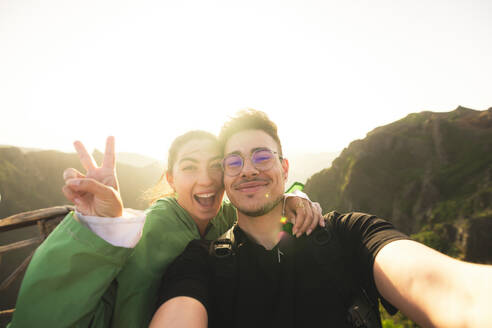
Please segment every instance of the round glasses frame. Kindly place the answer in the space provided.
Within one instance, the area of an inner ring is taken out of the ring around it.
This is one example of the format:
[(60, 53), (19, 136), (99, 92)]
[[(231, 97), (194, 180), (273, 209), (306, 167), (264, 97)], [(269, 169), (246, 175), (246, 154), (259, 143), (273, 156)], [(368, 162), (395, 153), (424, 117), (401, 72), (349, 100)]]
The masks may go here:
[[(253, 166), (259, 171), (265, 171), (270, 169), (273, 167), (275, 155), (278, 155), (278, 152), (273, 151), (267, 148), (261, 148), (263, 149), (258, 149), (253, 152), (250, 157), (250, 160)], [(225, 174), (232, 177), (239, 175), (243, 168), (245, 160), (243, 156), (239, 154), (234, 153), (227, 156), (223, 159), (222, 163), (222, 167)], [(283, 157), (279, 155), (278, 158), (283, 161)], [(231, 161), (235, 161), (235, 166), (233, 166)]]

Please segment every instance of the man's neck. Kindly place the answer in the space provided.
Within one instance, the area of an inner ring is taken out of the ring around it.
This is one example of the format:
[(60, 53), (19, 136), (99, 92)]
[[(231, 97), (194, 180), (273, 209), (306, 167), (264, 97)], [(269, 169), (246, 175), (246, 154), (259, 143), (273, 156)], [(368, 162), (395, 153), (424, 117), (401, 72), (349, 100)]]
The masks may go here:
[(244, 231), (248, 237), (258, 244), (262, 245), (265, 249), (270, 250), (276, 246), (280, 240), (282, 228), (281, 218), (282, 216), (282, 204), (281, 201), (278, 205), (265, 215), (256, 217), (252, 217), (238, 211), (238, 226)]

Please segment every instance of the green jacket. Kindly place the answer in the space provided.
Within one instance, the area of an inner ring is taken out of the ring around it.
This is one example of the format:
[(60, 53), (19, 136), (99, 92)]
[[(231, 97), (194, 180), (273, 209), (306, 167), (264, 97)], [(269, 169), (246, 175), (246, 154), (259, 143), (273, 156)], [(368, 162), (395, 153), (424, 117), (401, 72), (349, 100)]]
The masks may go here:
[[(191, 240), (200, 238), (198, 228), (187, 212), (171, 197), (160, 200), (145, 212), (147, 216), (140, 241), (134, 249), (113, 246), (96, 235), (84, 225), (78, 222), (71, 212), (38, 248), (28, 268), (21, 286), (13, 318), (9, 328), (25, 327), (144, 327), (148, 325), (156, 308), (156, 298), (162, 275), (168, 266), (184, 249)], [(205, 238), (212, 240), (217, 238), (231, 227), (236, 220), (236, 209), (230, 204), (224, 202), (219, 213), (211, 222)]]

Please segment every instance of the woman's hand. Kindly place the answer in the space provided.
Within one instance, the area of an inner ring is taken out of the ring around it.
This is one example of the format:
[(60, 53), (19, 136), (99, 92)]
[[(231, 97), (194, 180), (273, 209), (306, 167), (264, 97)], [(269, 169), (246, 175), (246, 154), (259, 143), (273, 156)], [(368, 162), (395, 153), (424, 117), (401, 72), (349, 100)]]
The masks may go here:
[(121, 199), (115, 167), (115, 142), (114, 137), (107, 137), (106, 146), (102, 166), (98, 167), (92, 156), (87, 151), (83, 144), (79, 141), (74, 141), (74, 146), (77, 152), (82, 165), (87, 170), (85, 175), (73, 168), (68, 168), (63, 173), (65, 184), (62, 190), (66, 198), (75, 204), (77, 210), (84, 215), (107, 217), (118, 217), (122, 215), (123, 209), (123, 204)]
[(312, 202), (308, 199), (297, 196), (288, 196), (285, 201), (284, 215), (293, 225), (292, 233), (297, 237), (301, 236), (305, 231), (308, 236), (315, 229), (318, 224), (323, 227), (326, 225), (322, 215), (322, 210), (320, 204), (316, 202)]

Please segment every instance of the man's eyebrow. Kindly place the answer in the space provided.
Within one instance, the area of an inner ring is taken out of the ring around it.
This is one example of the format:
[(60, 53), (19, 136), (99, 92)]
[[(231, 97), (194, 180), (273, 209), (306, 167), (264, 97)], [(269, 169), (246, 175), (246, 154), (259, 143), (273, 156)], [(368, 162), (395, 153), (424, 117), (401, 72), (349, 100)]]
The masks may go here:
[(194, 163), (198, 163), (198, 160), (195, 159), (190, 157), (183, 157), (185, 158), (180, 159), (178, 163), (180, 163), (186, 161), (190, 161)]
[(229, 153), (224, 155), (224, 157), (226, 157), (230, 155), (241, 155), (241, 152), (236, 150), (237, 151), (233, 151)]
[[(267, 147), (255, 147), (250, 150), (250, 154), (252, 154), (256, 151), (263, 150), (268, 150), (274, 152), (276, 152)], [(242, 155), (242, 153), (241, 152), (236, 150), (229, 153), (224, 156), (225, 157), (229, 155)]]
[(257, 148), (253, 148), (250, 152), (252, 154), (257, 151), (264, 150), (268, 150), (274, 152), (274, 151), (266, 147), (255, 147)]

